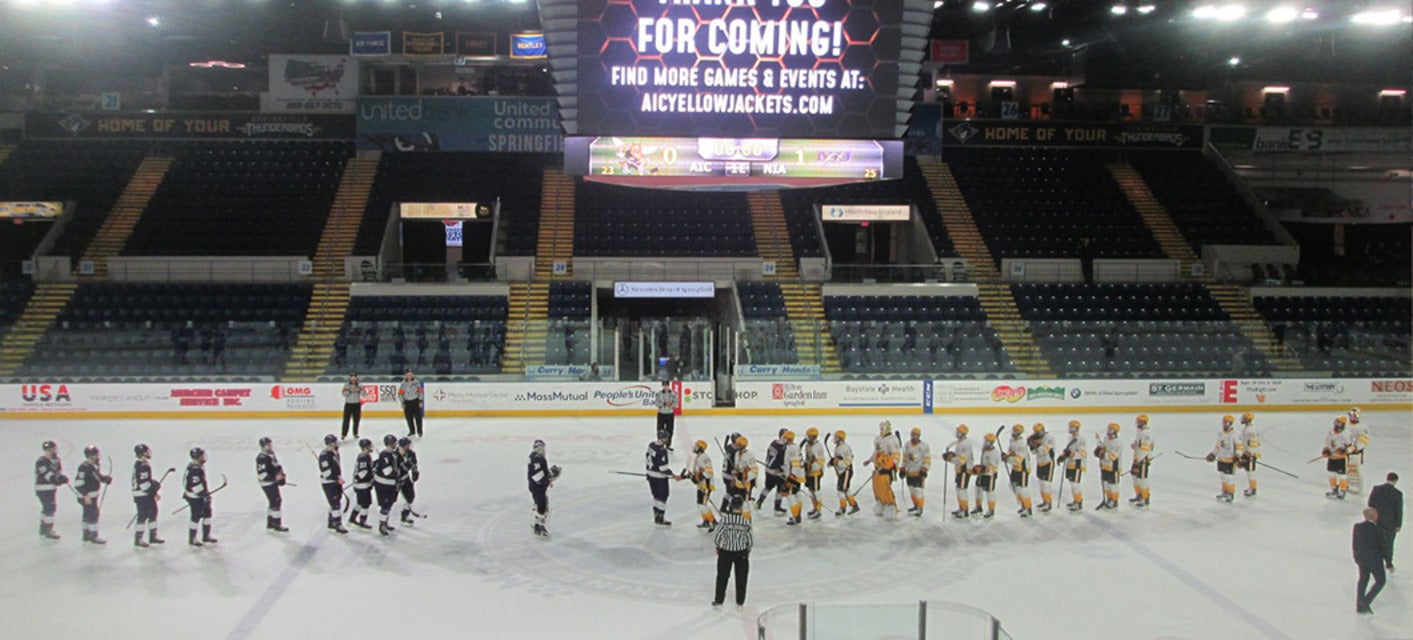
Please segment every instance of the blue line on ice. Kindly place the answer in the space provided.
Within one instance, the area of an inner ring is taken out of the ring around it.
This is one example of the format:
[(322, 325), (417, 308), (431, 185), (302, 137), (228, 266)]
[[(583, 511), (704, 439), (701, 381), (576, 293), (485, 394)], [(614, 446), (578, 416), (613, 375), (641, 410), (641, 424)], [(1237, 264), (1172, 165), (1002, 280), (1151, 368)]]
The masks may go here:
[(1140, 555), (1221, 607), (1240, 618), (1267, 637), (1276, 640), (1293, 640), (1289, 636), (1273, 626), (1260, 617), (1225, 596), (1215, 588), (1193, 575), (1163, 556), (1127, 534), (1102, 518), (1089, 513), (1084, 513), (1086, 518), (1114, 538), (1125, 544)]
[(323, 540), (327, 537), (327, 533), (321, 531), (316, 533), (314, 538), (306, 542), (284, 570), (265, 590), (256, 602), (227, 636), (227, 640), (247, 640), (263, 620), (296, 577), (313, 558)]

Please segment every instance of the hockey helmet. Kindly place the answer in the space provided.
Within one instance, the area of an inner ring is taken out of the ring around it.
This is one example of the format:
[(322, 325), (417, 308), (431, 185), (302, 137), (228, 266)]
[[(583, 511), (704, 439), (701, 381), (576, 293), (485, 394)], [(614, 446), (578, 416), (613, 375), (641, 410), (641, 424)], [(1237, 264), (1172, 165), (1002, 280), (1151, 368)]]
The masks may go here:
[(263, 450), (271, 448), (272, 444), (272, 438), (268, 437), (261, 437), (258, 441), (258, 446)]
[(338, 437), (333, 434), (326, 434), (323, 439), (324, 445), (329, 446), (336, 445), (338, 442)]
[(1068, 422), (1068, 430), (1072, 433), (1078, 432), (1082, 425), (1079, 420), (1072, 420)]
[(1141, 414), (1136, 417), (1135, 421), (1138, 428), (1146, 428), (1149, 422), (1149, 417), (1145, 414)]
[(656, 439), (659, 441), (667, 441), (670, 437), (668, 431), (664, 430), (659, 430), (656, 435)]
[(810, 439), (814, 439), (818, 438), (819, 434), (819, 429), (815, 427), (809, 427), (806, 432), (806, 436)]
[(373, 447), (373, 443), (370, 439), (366, 438), (361, 438), (358, 443), (360, 449), (367, 450), (371, 450)]
[(1352, 407), (1348, 412), (1348, 417), (1350, 422), (1355, 423), (1359, 423), (1361, 415), (1361, 410), (1357, 407)]
[(85, 447), (83, 453), (85, 458), (95, 458), (99, 456), (100, 452), (99, 448), (95, 445), (90, 445)]
[(1337, 431), (1343, 430), (1348, 422), (1344, 416), (1338, 416), (1334, 421), (1334, 429)]
[(846, 432), (843, 430), (837, 430), (834, 434), (834, 438), (837, 440), (842, 441), (846, 439)]
[(189, 451), (189, 455), (191, 459), (196, 460), (200, 459), (204, 457), (206, 453), (203, 448), (198, 446), (199, 447), (194, 447)]
[(1109, 423), (1107, 427), (1108, 431), (1113, 435), (1116, 435), (1120, 433), (1121, 429), (1120, 425), (1117, 423)]
[(694, 444), (694, 452), (699, 453), (704, 452), (707, 447), (707, 443), (703, 440), (697, 440)]
[(920, 427), (915, 427), (910, 430), (910, 435), (914, 437), (920, 437), (921, 433), (922, 433)]
[(879, 423), (879, 430), (880, 436), (886, 436), (892, 434), (892, 426), (890, 421), (885, 420)]
[(532, 444), (532, 451), (539, 454), (543, 455), (545, 451), (546, 443), (540, 439), (536, 439)]
[(395, 446), (397, 443), (397, 437), (391, 434), (386, 434), (383, 439), (384, 446)]
[(969, 427), (964, 424), (959, 424), (956, 429), (956, 434), (958, 438), (965, 437), (969, 432)]
[(783, 441), (787, 443), (793, 443), (795, 438), (795, 433), (788, 429), (782, 431), (780, 436)]
[(150, 455), (150, 449), (148, 445), (141, 443), (134, 446), (134, 454), (138, 457), (142, 457)]
[(42, 443), (42, 450), (47, 451), (52, 451), (57, 449), (57, 445), (55, 441), (51, 440), (47, 440)]
[(1251, 424), (1254, 420), (1254, 413), (1248, 411), (1242, 414), (1241, 418), (1242, 424)]
[(778, 430), (777, 435), (777, 439), (783, 439), (785, 435), (790, 430), (786, 427), (783, 427)]
[(1033, 425), (1032, 430), (1034, 434), (1043, 434), (1045, 431), (1045, 425), (1042, 423), (1037, 423)]
[(1230, 429), (1234, 423), (1234, 417), (1230, 415), (1224, 415), (1222, 418), (1222, 426), (1224, 430)]
[(744, 436), (738, 436), (735, 440), (736, 447), (738, 451), (743, 450), (748, 447), (748, 439)]
[(987, 446), (993, 445), (997, 440), (995, 433), (986, 433), (984, 437), (984, 441)]
[(405, 436), (398, 439), (397, 443), (399, 447), (403, 448), (407, 448), (411, 446), (412, 442), (411, 438)]
[(1017, 423), (1012, 426), (1011, 431), (1012, 437), (1021, 437), (1024, 433), (1024, 427), (1021, 423)]

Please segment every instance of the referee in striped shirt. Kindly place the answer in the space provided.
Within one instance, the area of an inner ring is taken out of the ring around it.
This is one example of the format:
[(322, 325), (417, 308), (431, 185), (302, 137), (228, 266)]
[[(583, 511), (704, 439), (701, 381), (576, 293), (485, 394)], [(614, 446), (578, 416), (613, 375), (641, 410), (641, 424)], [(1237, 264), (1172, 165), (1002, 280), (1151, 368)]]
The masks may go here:
[(711, 606), (719, 607), (723, 604), (727, 583), (734, 565), (735, 574), (736, 600), (738, 607), (744, 604), (746, 595), (749, 566), (749, 555), (753, 545), (752, 526), (749, 516), (742, 514), (743, 500), (741, 495), (733, 495), (720, 523), (715, 532), (713, 541), (717, 551), (717, 568), (715, 596)]

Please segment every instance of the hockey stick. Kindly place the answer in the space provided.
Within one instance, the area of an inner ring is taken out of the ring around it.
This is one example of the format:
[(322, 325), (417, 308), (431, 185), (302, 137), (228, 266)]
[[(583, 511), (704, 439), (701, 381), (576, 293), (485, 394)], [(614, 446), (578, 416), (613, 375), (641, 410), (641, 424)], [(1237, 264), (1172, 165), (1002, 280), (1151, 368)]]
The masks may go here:
[(1267, 468), (1290, 477), (1294, 479), (1300, 479), (1297, 475), (1283, 470), (1263, 462), (1258, 459), (1255, 461), (1257, 465)]
[[(226, 475), (222, 473), (222, 483), (215, 489), (208, 492), (205, 498), (209, 498), (228, 486)], [(190, 503), (188, 502), (170, 514), (174, 515), (183, 511), (190, 507)]]
[(1306, 464), (1314, 463), (1320, 460), (1329, 458), (1331, 456), (1322, 454), (1322, 455), (1312, 459), (1306, 462)]
[[(169, 468), (157, 482), (159, 486), (167, 477), (169, 475), (174, 472), (175, 468)], [(138, 515), (134, 514), (125, 527), (125, 529), (130, 529), (135, 522)], [(156, 497), (154, 493), (154, 498)]]
[(98, 502), (98, 507), (100, 511), (106, 499), (106, 492), (111, 483), (111, 474), (114, 465), (111, 456), (106, 456), (108, 461), (109, 473), (105, 475), (109, 478), (109, 482), (104, 484), (103, 488), (100, 494), (100, 499)]
[(637, 472), (620, 471), (614, 470), (610, 470), (609, 473), (613, 474), (630, 476), (641, 477), (648, 477), (647, 473)]
[(1180, 451), (1175, 451), (1175, 454), (1185, 459), (1192, 460), (1197, 460), (1206, 462), (1205, 456), (1194, 456), (1186, 454)]

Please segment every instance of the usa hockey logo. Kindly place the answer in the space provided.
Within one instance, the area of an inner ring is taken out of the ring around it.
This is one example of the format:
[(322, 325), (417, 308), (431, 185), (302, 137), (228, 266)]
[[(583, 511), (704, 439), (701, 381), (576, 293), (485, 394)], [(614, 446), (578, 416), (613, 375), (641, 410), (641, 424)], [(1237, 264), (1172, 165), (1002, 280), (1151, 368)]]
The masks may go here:
[(58, 404), (69, 404), (72, 400), (68, 386), (64, 384), (55, 385), (47, 384), (22, 384), (21, 389), (21, 397), (27, 403)]

